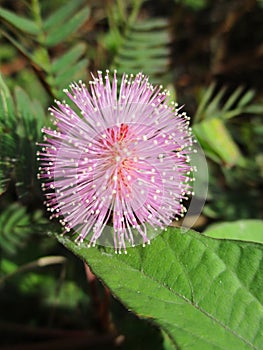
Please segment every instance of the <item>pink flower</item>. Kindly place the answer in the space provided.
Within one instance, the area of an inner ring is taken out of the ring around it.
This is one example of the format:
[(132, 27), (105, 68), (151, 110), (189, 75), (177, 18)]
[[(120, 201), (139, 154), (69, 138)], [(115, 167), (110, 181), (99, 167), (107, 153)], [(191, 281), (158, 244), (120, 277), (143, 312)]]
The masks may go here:
[[(93, 80), (89, 82), (89, 88), (82, 82), (70, 84), (70, 90), (64, 90), (68, 97), (76, 105), (71, 107), (65, 102), (56, 101), (57, 107), (50, 108), (56, 130), (44, 128), (44, 142), (39, 153), (41, 164), (39, 177), (45, 180), (42, 185), (46, 193), (46, 203), (48, 210), (52, 212), (51, 217), (62, 217), (61, 222), (66, 231), (75, 230), (78, 234), (77, 241), (82, 242), (87, 235), (92, 246), (104, 235), (105, 242), (110, 241), (112, 234), (113, 244), (116, 251), (126, 250), (126, 245), (135, 245), (139, 236), (143, 244), (148, 243), (147, 226), (162, 230), (177, 216), (182, 216), (185, 210), (182, 201), (191, 191), (189, 175), (192, 169), (189, 163), (189, 155), (193, 143), (189, 126), (189, 119), (184, 113), (180, 113), (175, 104), (169, 102), (169, 93), (160, 86), (153, 87), (141, 72), (135, 76), (124, 74), (119, 85), (115, 71), (111, 82), (108, 70), (105, 76), (99, 71), (97, 77), (93, 76)], [(112, 221), (113, 232), (106, 232), (105, 228)]]

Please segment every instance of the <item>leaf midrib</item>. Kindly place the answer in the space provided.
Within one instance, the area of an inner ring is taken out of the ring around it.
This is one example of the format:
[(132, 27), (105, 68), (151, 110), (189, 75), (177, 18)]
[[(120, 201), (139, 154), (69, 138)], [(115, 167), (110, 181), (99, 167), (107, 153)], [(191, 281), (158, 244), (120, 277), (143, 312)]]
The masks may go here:
[[(233, 330), (209, 313), (187, 298), (166, 285), (161, 283), (161, 282), (145, 274), (144, 270), (140, 271), (132, 267), (128, 264), (123, 264), (126, 266), (130, 269), (136, 272), (138, 272), (138, 271), (142, 274), (144, 278), (150, 280), (166, 290), (172, 294), (175, 295), (181, 299), (188, 304), (194, 307), (199, 311), (214, 321), (221, 326), (227, 331), (235, 336), (254, 349), (256, 349), (252, 343), (241, 336)], [(158, 301), (162, 300), (163, 302), (171, 304), (178, 305), (178, 303), (161, 299), (141, 292), (143, 294), (154, 299), (158, 300)]]
[[(139, 272), (146, 280), (148, 279), (164, 289), (173, 295), (175, 295), (182, 300), (188, 304), (192, 306), (198, 311), (215, 322), (224, 329), (231, 334), (249, 346), (253, 349), (257, 349), (251, 342), (240, 335), (235, 331), (228, 326), (223, 323), (205, 310), (200, 307), (195, 303), (191, 301), (183, 295), (177, 292), (173, 289), (164, 284), (150, 276), (146, 274), (143, 269), (134, 268), (128, 261), (122, 260), (123, 261), (118, 261), (119, 265), (123, 265), (125, 267), (129, 270), (132, 270), (137, 273)], [(63, 237), (58, 237), (60, 242), (67, 241), (67, 246), (69, 242), (69, 249), (72, 245), (76, 244), (68, 238)], [(201, 240), (197, 239), (204, 245), (214, 254), (221, 260), (226, 268), (226, 263), (219, 257), (211, 247), (207, 245)], [(159, 301), (162, 300), (159, 298), (154, 298), (155, 297), (148, 294), (143, 294), (149, 297), (151, 297), (155, 299)], [(163, 300), (163, 302), (172, 304), (176, 304), (171, 301), (167, 301)], [(82, 248), (84, 248), (76, 245), (78, 251)], [(167, 244), (168, 249), (170, 249), (174, 253), (170, 246)], [(116, 261), (115, 255), (112, 255), (113, 259)], [(255, 300), (255, 297), (248, 291), (253, 297)], [(93, 269), (92, 265), (90, 269)], [(169, 334), (169, 330), (165, 330), (168, 332)], [(232, 274), (234, 272), (231, 270)], [(102, 278), (103, 282), (105, 280)], [(242, 286), (239, 279), (238, 280)]]

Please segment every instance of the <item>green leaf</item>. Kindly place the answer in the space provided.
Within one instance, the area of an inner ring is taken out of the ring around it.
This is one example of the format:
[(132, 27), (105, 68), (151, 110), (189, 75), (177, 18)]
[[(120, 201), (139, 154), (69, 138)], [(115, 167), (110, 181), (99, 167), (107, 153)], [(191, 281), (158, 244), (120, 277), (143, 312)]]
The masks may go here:
[(196, 113), (194, 119), (195, 123), (200, 120), (211, 119), (215, 118), (222, 119), (229, 119), (242, 114), (243, 113), (253, 113), (253, 106), (257, 106), (259, 105), (253, 104), (252, 100), (255, 94), (254, 90), (249, 90), (244, 93), (244, 87), (241, 86), (237, 88), (230, 94), (225, 102), (223, 101), (226, 94), (226, 87), (221, 88), (216, 94), (215, 92), (216, 88), (216, 84), (212, 83), (204, 93), (201, 99)]
[(11, 179), (11, 175), (14, 165), (16, 154), (16, 145), (15, 141), (11, 135), (16, 125), (14, 115), (14, 104), (9, 90), (5, 83), (0, 73), (0, 151), (0, 195), (2, 195), (6, 190), (9, 183)]
[[(5, 275), (12, 274), (18, 267), (14, 262), (8, 259), (1, 258), (1, 262), (0, 267), (1, 275)], [(0, 280), (0, 285), (1, 283), (1, 278)]]
[(19, 118), (20, 118), (24, 117), (25, 119), (29, 118), (32, 113), (31, 106), (31, 102), (28, 95), (27, 94), (23, 89), (19, 87), (15, 87), (15, 97), (17, 109), (17, 114)]
[(233, 222), (225, 222), (211, 225), (205, 230), (204, 235), (215, 238), (224, 239), (240, 240), (247, 241), (262, 243), (263, 245), (263, 223), (261, 220), (251, 219), (245, 220), (240, 220)]
[[(81, 79), (85, 76), (86, 72), (86, 69), (88, 65), (88, 61), (87, 59), (83, 59), (74, 65), (70, 70), (66, 71), (59, 75), (55, 77), (55, 82), (57, 86), (62, 88), (66, 86), (70, 83), (77, 80)], [(64, 92), (63, 95), (64, 97)]]
[(71, 68), (85, 52), (86, 50), (86, 45), (83, 43), (79, 43), (72, 48), (54, 61), (52, 64), (52, 73), (60, 74), (68, 70), (69, 70), (69, 66)]
[(205, 111), (206, 117), (204, 118), (209, 119), (216, 117), (219, 117), (221, 113), (220, 106), (220, 102), (221, 102), (224, 95), (225, 95), (226, 87), (221, 88), (219, 91), (213, 98), (206, 107)]
[(242, 97), (238, 103), (239, 108), (244, 106), (251, 102), (251, 101), (254, 97), (255, 95), (255, 91), (253, 90), (248, 90)]
[(179, 348), (177, 347), (176, 346), (173, 342), (170, 336), (163, 330), (162, 329), (163, 343), (163, 349), (166, 350), (174, 350)]
[(263, 113), (263, 102), (260, 102), (262, 103), (250, 105), (244, 108), (244, 111), (247, 113), (254, 114), (258, 114), (262, 115)]
[[(131, 59), (130, 61), (126, 60), (126, 62), (122, 62), (122, 57), (121, 54), (117, 60), (116, 58), (116, 64), (121, 66), (118, 70), (119, 73), (126, 72), (126, 73), (130, 72), (137, 73), (140, 71), (148, 75), (152, 74), (163, 73), (165, 72), (165, 67), (162, 65), (169, 62), (167, 58), (156, 58), (152, 59), (142, 58), (136, 57), (136, 60)], [(146, 67), (147, 64), (149, 65), (150, 69)], [(143, 65), (145, 68), (142, 70)]]
[(262, 349), (263, 339), (263, 276), (262, 272), (263, 258), (263, 246), (252, 243), (236, 242), (224, 240), (217, 240), (202, 236), (190, 230), (183, 234), (180, 229), (170, 228), (152, 241), (151, 245), (144, 248), (140, 246), (128, 249), (128, 254), (118, 255), (111, 248), (92, 248), (88, 249), (86, 244), (78, 245), (66, 236), (55, 235), (58, 240), (82, 259), (87, 262), (95, 274), (101, 278), (111, 289), (114, 294), (130, 309), (142, 317), (150, 319), (161, 326), (173, 340), (177, 347), (183, 350), (228, 349), (235, 350)]
[(8, 88), (3, 79), (1, 73), (0, 76), (0, 121), (5, 120), (14, 115), (14, 106), (12, 97)]
[(209, 102), (212, 97), (212, 95), (214, 91), (215, 87), (215, 83), (213, 83), (209, 85), (209, 86), (206, 90), (199, 103), (194, 119), (194, 120), (196, 123), (198, 119), (199, 120), (203, 118), (203, 116), (206, 106)]
[(42, 138), (41, 129), (45, 123), (45, 116), (43, 108), (37, 100), (31, 101), (25, 91), (18, 87), (15, 88), (15, 104), (6, 85), (0, 75), (0, 131), (1, 135), (0, 142), (1, 149), (0, 158), (0, 194), (6, 190), (7, 185), (11, 179), (15, 180), (16, 188), (19, 196), (26, 196), (31, 199), (36, 198), (41, 196), (41, 190), (36, 177), (37, 170), (36, 155), (36, 142)]
[(12, 255), (16, 252), (18, 248), (20, 248), (25, 244), (25, 240), (31, 230), (29, 223), (29, 218), (26, 214), (26, 210), (25, 207), (21, 206), (17, 203), (14, 203), (7, 208), (0, 216), (0, 246), (7, 254)]
[(237, 145), (233, 140), (229, 132), (221, 119), (214, 118), (212, 119), (205, 120), (193, 126), (193, 131), (198, 140), (201, 144), (205, 151), (211, 152), (220, 159), (220, 161), (224, 163), (230, 167), (234, 165), (242, 163), (242, 156)]
[(24, 56), (28, 58), (29, 60), (30, 61), (34, 63), (38, 66), (45, 70), (46, 68), (40, 60), (29, 52), (25, 47), (21, 45), (20, 41), (15, 39), (6, 32), (0, 30), (1, 34)]
[(129, 40), (133, 40), (138, 42), (138, 44), (143, 43), (147, 43), (150, 37), (155, 39), (156, 40), (149, 43), (151, 46), (158, 45), (159, 43), (168, 44), (169, 42), (169, 36), (167, 31), (165, 30), (160, 30), (152, 32), (140, 32), (135, 29), (137, 28), (134, 28), (134, 31), (129, 33), (127, 36), (128, 41)]
[[(125, 59), (133, 59), (135, 56), (138, 60), (141, 59), (148, 59), (146, 58), (145, 57), (145, 53), (144, 44), (140, 45), (140, 43), (135, 44), (135, 43), (131, 41), (132, 42), (127, 42), (126, 46), (125, 46), (127, 50), (121, 50), (120, 52), (120, 56)], [(160, 58), (164, 57), (168, 57), (169, 53), (169, 48), (161, 47), (149, 47), (149, 50), (147, 50), (147, 55), (149, 55), (149, 57)]]
[(38, 232), (42, 232), (47, 230), (47, 226), (49, 222), (43, 216), (42, 211), (36, 211), (32, 213), (28, 213), (25, 207), (18, 202), (14, 202), (3, 210), (0, 215), (0, 247), (2, 251), (9, 255), (15, 255), (19, 249), (25, 246), (31, 234), (34, 234)]
[(38, 101), (31, 101), (26, 92), (19, 87), (15, 87), (16, 114), (16, 126), (14, 136), (16, 139), (17, 161), (14, 173), (16, 184), (16, 189), (20, 197), (26, 197), (31, 200), (40, 196), (41, 194), (39, 183), (36, 178), (37, 169), (36, 154), (37, 149), (36, 142), (40, 140), (42, 136), (41, 133), (41, 128), (43, 127), (45, 119), (45, 115), (42, 107)]
[[(222, 108), (222, 111), (225, 112), (231, 109), (236, 102), (238, 98), (239, 98), (243, 91), (243, 87), (241, 86), (240, 86), (231, 94)], [(248, 94), (243, 95), (245, 96)]]
[(52, 28), (56, 29), (58, 25), (63, 24), (70, 18), (74, 15), (75, 11), (83, 4), (85, 0), (73, 0), (75, 1), (70, 1), (68, 2), (63, 6), (57, 9), (56, 11), (52, 12), (50, 16), (44, 21), (43, 25), (43, 29), (47, 32)]
[(207, 4), (207, 0), (173, 0), (177, 3), (179, 3), (183, 5), (183, 6), (187, 6), (197, 11), (203, 9)]
[(163, 18), (147, 18), (147, 20), (138, 22), (135, 22), (134, 27), (136, 30), (141, 31), (147, 31), (151, 30), (162, 29), (167, 27), (167, 19)]
[[(137, 21), (127, 28), (123, 36), (122, 40), (118, 40), (119, 44), (117, 48), (115, 48), (117, 52), (113, 61), (113, 67), (118, 69), (118, 73), (135, 73), (142, 72), (150, 76), (153, 83), (155, 80), (155, 76), (158, 76), (158, 84), (160, 80), (159, 76), (168, 71), (170, 51), (169, 45), (171, 41), (168, 30), (168, 24), (166, 19), (160, 18), (151, 18), (144, 21)], [(116, 37), (115, 32), (113, 32), (113, 37)]]
[(89, 17), (90, 13), (90, 8), (86, 7), (82, 9), (71, 18), (58, 29), (57, 26), (52, 31), (48, 32), (46, 40), (46, 45), (50, 47), (54, 46), (60, 43), (68, 37), (72, 35), (74, 33), (86, 22)]
[(37, 25), (31, 20), (22, 17), (15, 14), (15, 13), (0, 7), (0, 17), (9, 23), (23, 32), (35, 35), (39, 34), (39, 29)]

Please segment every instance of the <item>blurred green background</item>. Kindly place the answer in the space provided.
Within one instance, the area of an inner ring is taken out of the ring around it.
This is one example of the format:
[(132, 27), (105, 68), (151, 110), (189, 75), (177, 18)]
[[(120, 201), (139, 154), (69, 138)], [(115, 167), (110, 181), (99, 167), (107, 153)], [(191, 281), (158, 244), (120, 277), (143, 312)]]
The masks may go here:
[(212, 224), (247, 219), (262, 219), (263, 155), (263, 0), (169, 0), (157, 1), (129, 0), (88, 1), (44, 0), (0, 0), (0, 135), (1, 139), (0, 178), (0, 349), (168, 349), (165, 339), (156, 326), (132, 314), (113, 297), (98, 281), (87, 277), (83, 263), (46, 234), (50, 231), (60, 231), (56, 222), (50, 222), (43, 206), (43, 198), (37, 177), (36, 142), (41, 140), (41, 126), (50, 124), (47, 109), (55, 98), (64, 98), (62, 90), (72, 81), (80, 79), (87, 81), (93, 71), (117, 68), (119, 73), (135, 73), (142, 71), (150, 77), (150, 81), (169, 88), (174, 98), (191, 117), (193, 131), (205, 153), (209, 169), (209, 189), (206, 204), (194, 228), (201, 232)]

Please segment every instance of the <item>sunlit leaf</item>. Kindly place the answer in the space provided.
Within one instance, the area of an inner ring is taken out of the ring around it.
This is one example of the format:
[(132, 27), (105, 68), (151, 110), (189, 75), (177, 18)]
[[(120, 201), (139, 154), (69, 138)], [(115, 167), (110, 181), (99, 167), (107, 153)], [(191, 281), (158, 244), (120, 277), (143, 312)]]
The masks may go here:
[(142, 317), (148, 318), (161, 326), (172, 338), (177, 347), (181, 349), (223, 349), (239, 350), (246, 349), (260, 349), (263, 342), (263, 276), (262, 272), (263, 252), (263, 246), (252, 243), (245, 243), (214, 239), (205, 237), (192, 231), (184, 233), (177, 229), (171, 228), (152, 241), (150, 246), (145, 247), (139, 246), (128, 249), (128, 254), (116, 255), (111, 248), (89, 249), (86, 244), (78, 245), (72, 240), (65, 236), (56, 236), (58, 240), (82, 259), (87, 262), (95, 274), (101, 278), (111, 289), (113, 293), (130, 309)]
[(251, 219), (245, 220), (240, 220), (232, 222), (224, 222), (211, 225), (205, 230), (204, 234), (210, 237), (222, 239), (226, 239), (239, 240), (255, 242), (263, 244), (263, 223), (261, 220)]

